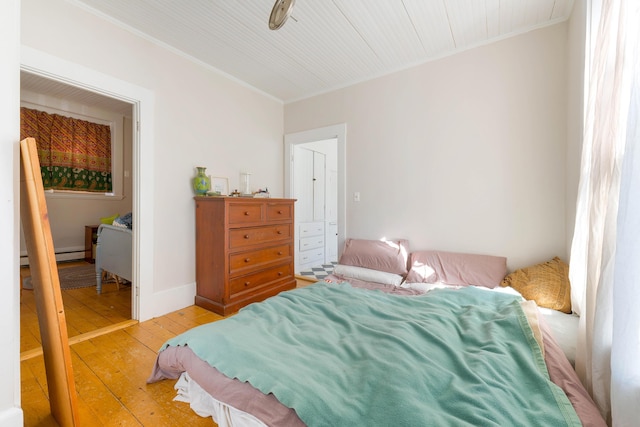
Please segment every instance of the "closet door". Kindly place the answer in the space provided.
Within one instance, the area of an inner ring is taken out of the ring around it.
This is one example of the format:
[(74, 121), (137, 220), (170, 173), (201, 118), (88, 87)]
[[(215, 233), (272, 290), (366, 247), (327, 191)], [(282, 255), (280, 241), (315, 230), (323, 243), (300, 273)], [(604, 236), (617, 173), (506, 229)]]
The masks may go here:
[(314, 199), (313, 201), (314, 189), (313, 173), (314, 167), (314, 152), (305, 148), (295, 147), (295, 165), (294, 198), (297, 199), (295, 212), (296, 218), (296, 223), (313, 221), (314, 209)]
[(338, 260), (338, 227), (337, 202), (338, 198), (337, 194), (338, 190), (338, 173), (336, 169), (326, 171), (327, 176), (325, 192), (326, 196), (325, 201), (325, 225), (325, 252), (326, 262), (333, 262)]
[(313, 193), (313, 221), (325, 221), (325, 167), (326, 157), (324, 154), (317, 152), (313, 152), (313, 182), (314, 186)]

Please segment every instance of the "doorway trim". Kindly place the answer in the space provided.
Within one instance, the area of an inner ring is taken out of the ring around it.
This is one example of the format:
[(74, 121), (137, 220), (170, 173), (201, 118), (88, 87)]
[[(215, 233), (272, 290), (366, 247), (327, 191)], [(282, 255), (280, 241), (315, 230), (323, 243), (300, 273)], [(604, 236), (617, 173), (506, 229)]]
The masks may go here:
[(341, 254), (346, 235), (346, 133), (346, 123), (339, 124), (284, 135), (284, 196), (290, 198), (294, 195), (293, 180), (294, 163), (293, 148), (296, 145), (303, 144), (323, 140), (337, 138), (338, 176), (338, 198), (337, 202), (338, 230), (338, 258)]
[(132, 104), (132, 119), (133, 125), (132, 152), (132, 212), (136, 219), (133, 231), (132, 268), (134, 291), (132, 295), (132, 318), (142, 321), (153, 317), (153, 292), (154, 274), (153, 269), (154, 239), (154, 220), (153, 207), (154, 199), (153, 164), (154, 152), (153, 148), (154, 116), (154, 93), (149, 90), (118, 79), (100, 72), (23, 45), (21, 49), (21, 70), (42, 77)]

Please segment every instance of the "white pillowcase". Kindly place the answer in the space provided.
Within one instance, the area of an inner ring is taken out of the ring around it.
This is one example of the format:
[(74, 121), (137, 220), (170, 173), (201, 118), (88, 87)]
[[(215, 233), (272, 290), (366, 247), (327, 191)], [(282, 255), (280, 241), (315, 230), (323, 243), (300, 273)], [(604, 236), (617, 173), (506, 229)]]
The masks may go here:
[(441, 282), (432, 283), (416, 282), (404, 282), (400, 287), (419, 291), (423, 293), (426, 293), (434, 289), (457, 289), (461, 287), (454, 285), (449, 285), (445, 283)]
[[(415, 290), (426, 293), (434, 289), (459, 289), (465, 286), (460, 285), (451, 285), (441, 282), (431, 283), (417, 282), (410, 282), (404, 281), (400, 286), (404, 288)], [(494, 292), (504, 293), (520, 297), (523, 301), (522, 295), (514, 289), (510, 287), (503, 287), (489, 288), (482, 286), (471, 286), (480, 290)]]
[(377, 283), (397, 286), (401, 284), (403, 280), (403, 276), (398, 274), (390, 273), (361, 267), (339, 264), (335, 266), (333, 273), (341, 276)]

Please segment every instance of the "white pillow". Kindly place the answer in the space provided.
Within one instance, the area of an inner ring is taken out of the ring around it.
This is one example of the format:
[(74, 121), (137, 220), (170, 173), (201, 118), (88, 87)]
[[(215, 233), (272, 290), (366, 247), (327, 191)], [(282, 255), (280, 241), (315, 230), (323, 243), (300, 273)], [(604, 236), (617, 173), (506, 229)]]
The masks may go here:
[(405, 282), (400, 287), (419, 291), (423, 293), (426, 293), (434, 289), (442, 289), (446, 288), (453, 289), (457, 289), (461, 286), (452, 285), (448, 285), (442, 282), (431, 283), (417, 282)]
[(401, 284), (403, 279), (402, 275), (380, 271), (361, 267), (339, 264), (335, 266), (333, 273), (348, 278), (352, 278), (370, 282), (397, 286)]
[[(449, 289), (458, 289), (464, 286), (459, 285), (451, 285), (441, 282), (430, 283), (418, 282), (412, 282), (404, 281), (400, 286), (408, 289), (417, 290), (421, 292), (426, 293), (434, 289), (448, 288)], [(481, 286), (472, 286), (480, 290), (494, 292), (504, 293), (520, 297), (524, 300), (519, 292), (514, 289), (510, 287), (503, 287), (489, 288)]]

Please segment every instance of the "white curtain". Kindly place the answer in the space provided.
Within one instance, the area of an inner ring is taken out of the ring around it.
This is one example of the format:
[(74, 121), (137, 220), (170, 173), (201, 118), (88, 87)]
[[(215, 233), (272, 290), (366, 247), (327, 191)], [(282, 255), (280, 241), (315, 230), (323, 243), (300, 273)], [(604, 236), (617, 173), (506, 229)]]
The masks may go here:
[(640, 163), (638, 151), (638, 112), (636, 87), (639, 73), (637, 48), (640, 17), (638, 0), (592, 0), (590, 4), (591, 27), (587, 39), (587, 55), (585, 125), (574, 237), (571, 250), (570, 272), (573, 308), (580, 316), (576, 369), (606, 419), (614, 426), (640, 426), (640, 319), (638, 307), (640, 303), (640, 179)]

